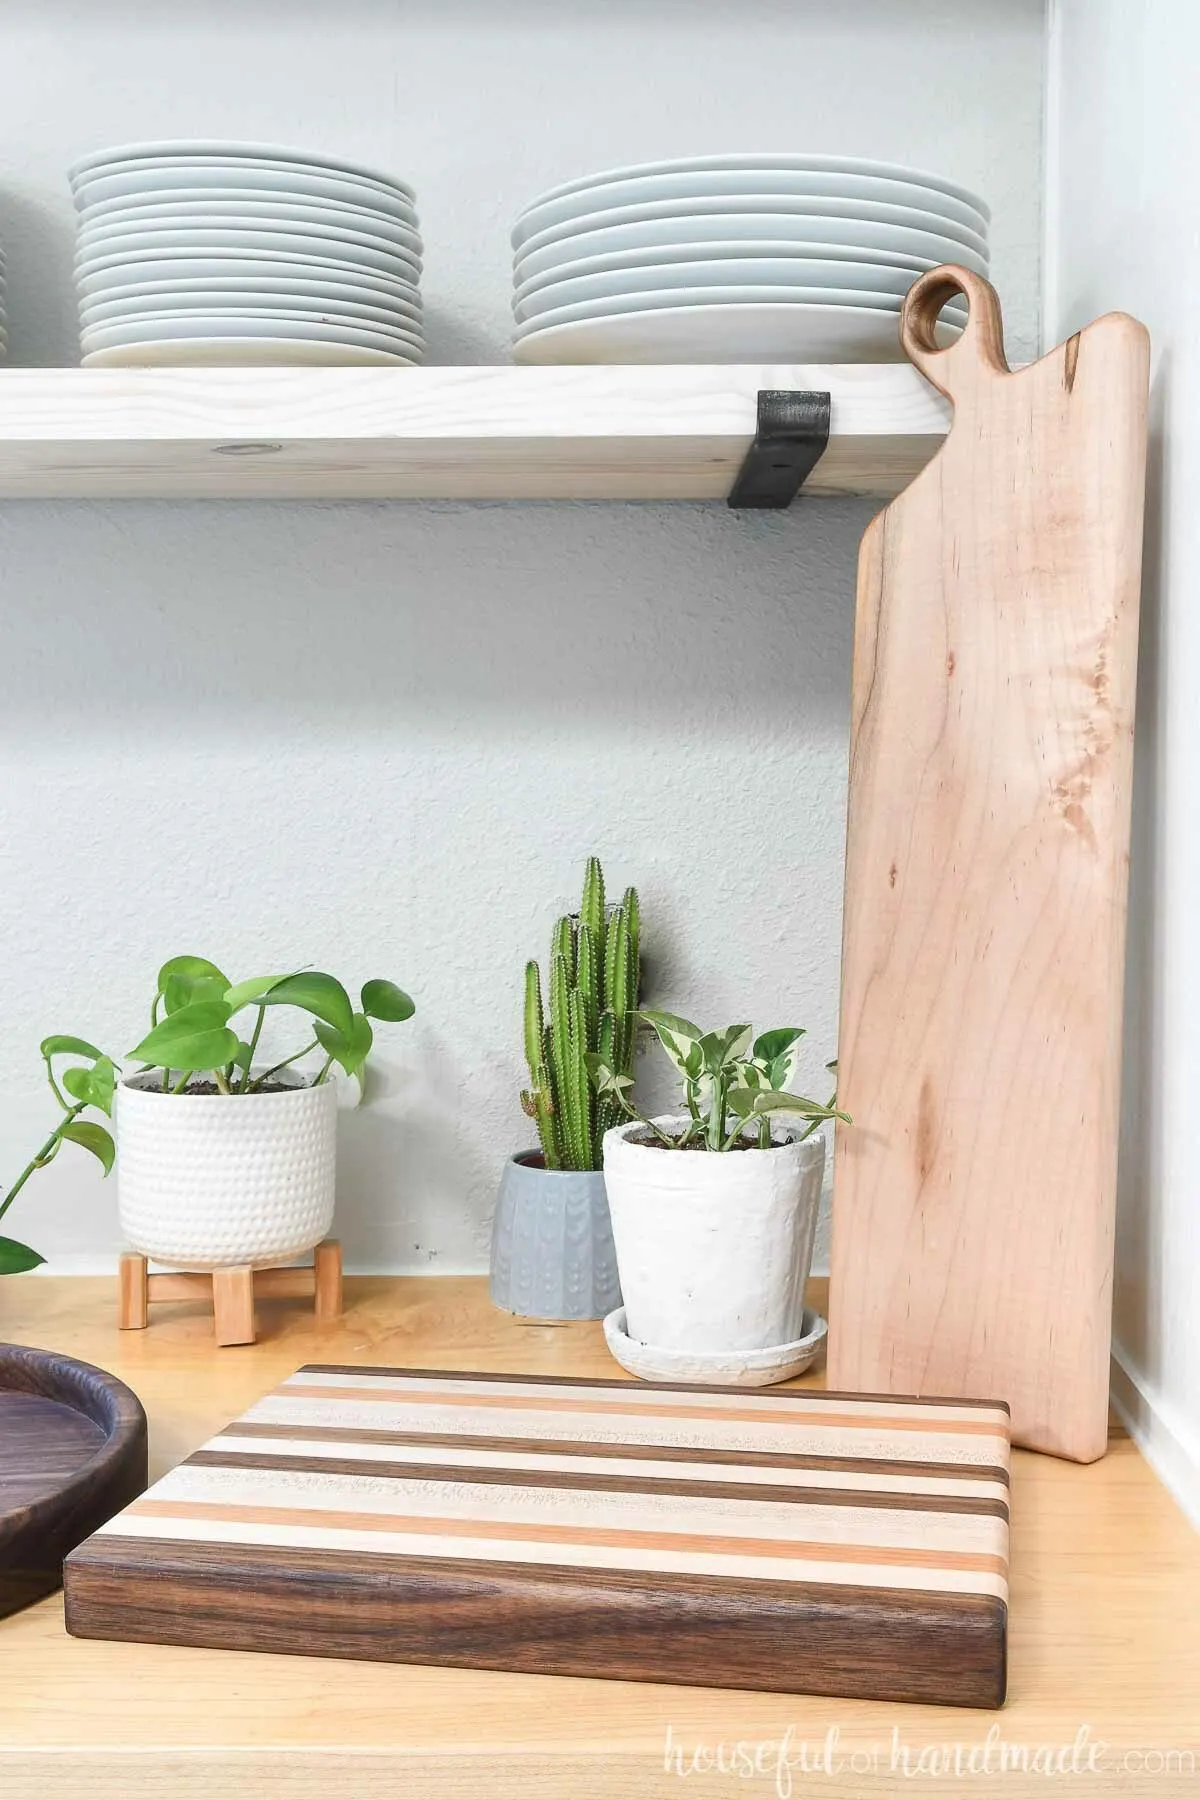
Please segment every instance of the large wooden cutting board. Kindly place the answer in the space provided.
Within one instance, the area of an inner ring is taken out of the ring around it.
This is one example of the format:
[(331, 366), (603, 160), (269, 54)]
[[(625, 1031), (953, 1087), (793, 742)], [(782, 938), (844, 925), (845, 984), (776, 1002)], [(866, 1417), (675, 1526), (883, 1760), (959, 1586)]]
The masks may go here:
[(66, 1568), (67, 1627), (74, 1635), (666, 1682), (996, 1706), (1005, 1690), (1009, 1435), (1006, 1409), (984, 1402), (901, 1402), (812, 1392), (758, 1392), (435, 1371), (316, 1366), (302, 1369), (75, 1551)]
[[(1087, 1462), (1105, 1451), (1132, 742), (1148, 385), (1148, 334), (1128, 315), (1108, 314), (1029, 368), (1007, 370), (997, 295), (981, 278), (952, 267), (924, 276), (907, 299), (901, 333), (909, 357), (956, 406), (950, 437), (932, 463), (870, 525), (861, 550), (854, 664), (839, 1089), (854, 1126), (840, 1131), (833, 1207), (830, 1384), (893, 1393), (991, 1393), (1011, 1404), (1014, 1442)], [(971, 321), (953, 349), (934, 348), (936, 311), (957, 290), (968, 294)]]

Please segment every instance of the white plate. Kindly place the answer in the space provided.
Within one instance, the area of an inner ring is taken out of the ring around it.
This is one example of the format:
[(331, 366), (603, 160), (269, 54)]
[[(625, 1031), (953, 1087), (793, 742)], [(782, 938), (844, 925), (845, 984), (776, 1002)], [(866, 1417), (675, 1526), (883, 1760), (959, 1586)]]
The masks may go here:
[(898, 271), (910, 277), (938, 266), (932, 257), (845, 246), (763, 239), (722, 241), (703, 240), (638, 247), (627, 250), (562, 261), (539, 273), (515, 282), (514, 298), (520, 300), (554, 282), (583, 276), (673, 263), (751, 258), (784, 259), (804, 264), (818, 263), (832, 267), (844, 262), (852, 267)]
[(357, 318), (403, 329), (407, 321), (420, 330), (422, 319), (420, 307), (399, 299), (387, 306), (344, 295), (322, 298), (309, 292), (294, 296), (273, 291), (214, 290), (200, 285), (167, 293), (134, 292), (126, 297), (80, 303), (80, 319), (85, 327), (130, 317), (163, 316), (187, 310), (211, 313), (233, 312), (252, 315), (265, 311), (279, 317), (294, 314), (310, 317)]
[(760, 306), (804, 308), (832, 306), (850, 309), (861, 308), (888, 313), (898, 321), (903, 297), (859, 293), (853, 290), (789, 287), (766, 283), (761, 285), (704, 286), (691, 288), (653, 289), (561, 305), (547, 310), (514, 330), (514, 343), (537, 330), (585, 319), (610, 318), (624, 313), (687, 307)]
[(789, 1344), (750, 1351), (705, 1353), (673, 1350), (651, 1346), (629, 1336), (624, 1306), (604, 1318), (604, 1336), (611, 1354), (622, 1367), (642, 1379), (748, 1388), (761, 1387), (792, 1378), (811, 1366), (829, 1329), (824, 1317), (807, 1308), (802, 1316), (802, 1338)]
[(824, 198), (841, 207), (854, 203), (873, 208), (916, 208), (986, 239), (988, 221), (978, 209), (953, 197), (906, 181), (840, 173), (787, 171), (753, 167), (733, 171), (677, 172), (594, 184), (554, 199), (544, 198), (525, 209), (512, 229), (511, 240), (515, 249), (545, 229), (572, 221), (580, 215), (643, 204), (667, 202), (678, 206), (696, 198), (710, 200), (724, 195), (775, 194), (794, 198)]
[(670, 159), (604, 170), (563, 183), (543, 193), (535, 204), (563, 197), (599, 183), (603, 184), (640, 177), (667, 175), (679, 172), (734, 171), (754, 168), (803, 172), (819, 171), (903, 181), (953, 196), (971, 206), (990, 221), (990, 209), (977, 194), (939, 175), (901, 165), (860, 158), (848, 158), (835, 155), (745, 152)]
[(323, 169), (336, 174), (348, 175), (397, 190), (411, 201), (416, 199), (414, 190), (399, 178), (357, 163), (322, 156), (305, 150), (262, 144), (204, 140), (181, 140), (156, 143), (134, 143), (105, 148), (77, 158), (69, 167), (68, 175), (73, 187), (86, 172), (116, 163), (155, 161), (267, 162), (307, 168)]
[(853, 304), (856, 299), (882, 305), (891, 300), (901, 301), (919, 272), (837, 262), (829, 263), (791, 259), (719, 259), (706, 261), (651, 265), (560, 280), (514, 302), (514, 315), (519, 323), (562, 306), (620, 295), (636, 295), (679, 288), (696, 289), (747, 286), (795, 290), (815, 299), (825, 292), (831, 302)]
[(747, 193), (651, 202), (582, 213), (569, 220), (551, 225), (524, 240), (517, 261), (522, 261), (547, 245), (578, 237), (595, 230), (652, 221), (685, 218), (694, 220), (721, 214), (756, 213), (782, 213), (804, 218), (806, 223), (819, 218), (834, 220), (842, 227), (857, 222), (870, 226), (889, 225), (912, 231), (922, 231), (957, 247), (965, 247), (984, 259), (989, 254), (986, 239), (962, 226), (923, 209), (815, 197), (796, 197), (775, 193), (761, 194)]
[[(888, 362), (905, 360), (898, 338), (898, 313), (864, 306), (708, 305), (667, 307), (562, 324), (532, 332), (514, 347), (514, 361), (524, 364), (639, 364), (775, 362)], [(939, 343), (953, 343), (958, 332), (938, 326)]]
[(244, 339), (282, 335), (323, 342), (344, 343), (411, 356), (423, 353), (424, 341), (421, 334), (349, 319), (342, 323), (315, 315), (308, 317), (298, 314), (284, 318), (266, 310), (226, 316), (198, 311), (166, 315), (145, 315), (140, 318), (86, 329), (79, 336), (85, 352), (135, 343), (199, 337), (214, 339), (226, 336)]
[[(916, 255), (928, 258), (933, 266), (953, 259), (986, 276), (989, 258), (938, 232), (804, 213), (752, 210), (707, 214), (655, 215), (618, 224), (601, 224), (564, 237), (554, 236), (545, 246), (527, 247), (514, 261), (514, 278), (522, 281), (582, 258), (637, 250), (646, 251), (702, 239), (735, 245), (746, 242), (823, 246), (831, 254), (855, 254), (880, 250), (897, 256)], [(756, 206), (772, 205), (769, 197)]]
[(80, 215), (80, 229), (109, 225), (118, 229), (171, 219), (195, 220), (218, 216), (270, 220), (308, 221), (348, 229), (360, 229), (414, 249), (420, 244), (419, 234), (400, 221), (379, 211), (318, 200), (302, 201), (264, 192), (263, 197), (225, 194), (216, 189), (204, 189), (186, 198), (170, 197), (141, 199), (134, 205), (111, 203), (102, 208), (89, 208)]
[(417, 287), (379, 287), (350, 280), (330, 281), (301, 271), (299, 278), (290, 275), (256, 278), (216, 276), (146, 282), (127, 282), (79, 294), (80, 313), (96, 312), (99, 308), (139, 300), (144, 307), (181, 304), (183, 295), (201, 293), (224, 302), (228, 300), (264, 303), (264, 297), (291, 305), (306, 304), (310, 309), (343, 302), (391, 311), (400, 310), (418, 318), (424, 309)]
[(271, 164), (172, 163), (147, 161), (123, 166), (118, 164), (99, 173), (86, 175), (75, 188), (75, 204), (78, 210), (104, 200), (166, 189), (180, 193), (217, 186), (247, 194), (262, 190), (283, 191), (312, 198), (321, 197), (386, 212), (415, 227), (418, 218), (413, 204), (397, 192), (353, 178)]
[(185, 258), (201, 259), (209, 250), (255, 257), (264, 250), (289, 260), (301, 259), (335, 265), (360, 265), (403, 278), (412, 266), (391, 251), (345, 236), (297, 234), (280, 230), (254, 230), (205, 227), (188, 231), (131, 233), (79, 247), (75, 260), (76, 275), (121, 262), (142, 251), (157, 259), (175, 253)]
[(406, 276), (383, 273), (363, 267), (320, 260), (305, 260), (259, 253), (247, 256), (218, 254), (159, 258), (140, 252), (136, 255), (90, 265), (87, 272), (77, 274), (76, 285), (81, 296), (124, 293), (133, 287), (149, 292), (159, 287), (167, 290), (198, 281), (216, 288), (227, 286), (253, 287), (263, 283), (287, 291), (297, 290), (319, 292), (324, 296), (345, 288), (413, 299), (419, 294), (418, 271), (413, 267)]
[(93, 226), (82, 226), (77, 235), (77, 253), (91, 253), (99, 246), (112, 244), (119, 247), (142, 235), (171, 233), (198, 234), (205, 232), (229, 230), (316, 236), (332, 245), (347, 243), (367, 246), (393, 256), (400, 250), (411, 251), (414, 247), (406, 239), (396, 240), (359, 221), (359, 217), (336, 216), (327, 220), (291, 220), (253, 212), (248, 214), (216, 213), (193, 217), (189, 215), (160, 216), (141, 221), (135, 217), (128, 220), (104, 221)]
[(201, 338), (139, 343), (90, 352), (81, 358), (81, 367), (279, 366), (298, 365), (352, 366), (357, 365), (419, 367), (421, 358), (376, 350), (357, 345), (281, 336), (274, 338)]

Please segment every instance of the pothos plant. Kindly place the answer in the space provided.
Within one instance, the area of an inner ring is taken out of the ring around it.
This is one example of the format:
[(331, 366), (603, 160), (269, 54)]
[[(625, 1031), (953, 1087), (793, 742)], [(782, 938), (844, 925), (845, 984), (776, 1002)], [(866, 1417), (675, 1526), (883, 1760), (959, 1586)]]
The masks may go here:
[[(410, 997), (389, 980), (374, 979), (363, 985), (357, 1010), (343, 985), (331, 975), (310, 969), (234, 983), (209, 959), (187, 955), (170, 959), (160, 970), (151, 1009), (151, 1029), (130, 1054), (146, 1072), (156, 1071), (164, 1093), (184, 1094), (193, 1075), (207, 1075), (219, 1091), (230, 1096), (259, 1092), (285, 1069), (318, 1051), (324, 1058), (302, 1085), (321, 1085), (335, 1063), (360, 1081), (373, 1043), (372, 1022), (403, 1022), (416, 1010)], [(112, 1136), (104, 1126), (80, 1116), (90, 1107), (110, 1117), (119, 1064), (83, 1038), (60, 1035), (46, 1038), (40, 1047), (48, 1082), (63, 1117), (0, 1201), (1, 1220), (32, 1175), (55, 1160), (64, 1142), (75, 1143), (95, 1155), (108, 1175), (116, 1157)], [(261, 1072), (254, 1073), (254, 1058), (269, 1008), (284, 1005), (296, 1007), (310, 1016), (312, 1038)], [(0, 1235), (0, 1275), (36, 1268), (45, 1259), (26, 1244)], [(56, 1074), (56, 1058), (78, 1059)]]
[[(58, 1035), (45, 1038), (40, 1046), (48, 1084), (64, 1115), (0, 1201), (1, 1220), (32, 1175), (55, 1160), (64, 1142), (75, 1143), (98, 1158), (106, 1176), (113, 1166), (115, 1147), (110, 1133), (104, 1126), (80, 1116), (90, 1107), (107, 1117), (111, 1114), (117, 1070), (112, 1059), (86, 1040), (72, 1036)], [(41, 1265), (45, 1259), (28, 1245), (0, 1235), (0, 1275), (24, 1272)], [(86, 1059), (68, 1064), (56, 1075), (55, 1060), (66, 1057)]]
[[(727, 1152), (746, 1147), (771, 1148), (771, 1115), (784, 1112), (800, 1114), (810, 1121), (800, 1139), (809, 1137), (824, 1120), (839, 1119), (850, 1124), (849, 1115), (836, 1109), (836, 1093), (825, 1104), (788, 1091), (798, 1074), (800, 1042), (806, 1034), (803, 1028), (779, 1028), (754, 1038), (752, 1025), (740, 1024), (707, 1034), (685, 1019), (666, 1012), (644, 1010), (636, 1016), (651, 1025), (682, 1079), (688, 1119), (675, 1131), (641, 1115), (631, 1099), (632, 1077), (597, 1054), (588, 1057), (589, 1073), (599, 1095), (614, 1102), (628, 1118), (642, 1124), (655, 1140), (667, 1148)], [(832, 1073), (837, 1063), (825, 1065)]]
[[(163, 1092), (184, 1093), (194, 1074), (207, 1075), (221, 1094), (258, 1093), (280, 1073), (315, 1052), (324, 1052), (323, 1061), (301, 1085), (322, 1085), (336, 1062), (350, 1076), (361, 1077), (374, 1040), (372, 1021), (403, 1022), (416, 1010), (410, 997), (390, 980), (372, 979), (363, 985), (357, 1010), (341, 982), (327, 973), (311, 970), (256, 977), (233, 984), (215, 964), (202, 957), (185, 955), (172, 958), (160, 970), (151, 1010), (151, 1029), (129, 1055), (147, 1068), (160, 1071)], [(293, 1006), (311, 1017), (311, 1038), (261, 1072), (254, 1072), (254, 1060), (269, 1008)]]

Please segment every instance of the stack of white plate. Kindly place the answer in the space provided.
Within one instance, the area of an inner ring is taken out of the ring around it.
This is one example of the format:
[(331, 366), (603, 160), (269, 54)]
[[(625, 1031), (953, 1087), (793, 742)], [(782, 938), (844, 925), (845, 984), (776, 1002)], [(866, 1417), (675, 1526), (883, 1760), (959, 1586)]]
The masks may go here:
[(117, 147), (82, 157), (69, 172), (80, 220), (76, 266), (84, 366), (275, 364), (419, 364), (425, 354), (419, 281), (422, 247), (412, 189), (401, 181), (363, 168), (294, 150), (216, 142), (178, 142)]
[[(618, 169), (570, 182), (543, 195), (521, 214), (513, 231), (515, 359), (527, 363), (624, 363), (899, 360), (898, 322), (903, 296), (920, 273), (950, 261), (987, 275), (989, 211), (984, 202), (956, 183), (894, 165), (826, 156), (747, 154), (696, 158)], [(964, 316), (961, 302), (946, 310), (939, 332), (953, 342)]]

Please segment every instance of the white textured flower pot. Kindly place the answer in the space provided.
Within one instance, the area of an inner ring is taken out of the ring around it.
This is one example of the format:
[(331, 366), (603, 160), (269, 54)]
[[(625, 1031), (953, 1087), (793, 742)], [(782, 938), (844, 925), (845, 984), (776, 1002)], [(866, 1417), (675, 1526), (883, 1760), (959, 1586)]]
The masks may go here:
[[(604, 1138), (604, 1169), (629, 1337), (659, 1349), (703, 1353), (759, 1350), (793, 1342), (802, 1336), (805, 1288), (810, 1270), (825, 1156), (823, 1138), (799, 1139), (804, 1127), (779, 1121), (773, 1129), (789, 1141), (772, 1149), (714, 1153), (653, 1148), (628, 1141), (643, 1128), (631, 1123), (614, 1128)], [(662, 1119), (662, 1125), (681, 1125), (683, 1120)]]
[(116, 1105), (120, 1228), (132, 1247), (154, 1261), (192, 1272), (233, 1265), (265, 1266), (289, 1260), (316, 1246), (329, 1232), (334, 1210), (337, 1095), (333, 1082), (316, 1087), (291, 1087), (285, 1092), (238, 1095), (170, 1095), (142, 1085), (122, 1084)]

